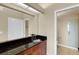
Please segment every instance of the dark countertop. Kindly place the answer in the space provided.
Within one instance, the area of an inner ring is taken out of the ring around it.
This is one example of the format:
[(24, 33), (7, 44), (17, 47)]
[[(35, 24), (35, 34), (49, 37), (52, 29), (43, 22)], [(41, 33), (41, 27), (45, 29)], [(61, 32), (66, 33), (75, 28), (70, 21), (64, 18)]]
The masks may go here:
[[(5, 53), (12, 54), (16, 54), (16, 49), (17, 50), (19, 51), (17, 53), (26, 49), (35, 45), (39, 43), (40, 42), (34, 42), (32, 41), (32, 37), (25, 37), (27, 38), (22, 38), (15, 40), (4, 42), (0, 43), (0, 54), (7, 54)], [(41, 41), (47, 40), (47, 37), (46, 36), (36, 35), (36, 39), (33, 40), (41, 39), (39, 40)], [(14, 51), (15, 49), (15, 53), (14, 53), (10, 52), (13, 51), (14, 52), (13, 49)], [(29, 45), (28, 46), (28, 44), (29, 44)], [(19, 49), (20, 50), (18, 50), (18, 49)]]

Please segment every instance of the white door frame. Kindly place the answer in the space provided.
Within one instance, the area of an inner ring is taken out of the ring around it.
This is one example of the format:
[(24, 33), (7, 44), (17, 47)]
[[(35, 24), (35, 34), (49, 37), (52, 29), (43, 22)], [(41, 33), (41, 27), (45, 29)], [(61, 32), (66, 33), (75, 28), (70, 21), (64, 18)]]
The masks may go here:
[(57, 10), (54, 12), (55, 22), (55, 30), (54, 28), (55, 32), (55, 34), (54, 32), (55, 36), (55, 54), (57, 54), (57, 13), (65, 10), (71, 9), (77, 7), (79, 7), (79, 4), (75, 4), (77, 5), (73, 5), (62, 9)]

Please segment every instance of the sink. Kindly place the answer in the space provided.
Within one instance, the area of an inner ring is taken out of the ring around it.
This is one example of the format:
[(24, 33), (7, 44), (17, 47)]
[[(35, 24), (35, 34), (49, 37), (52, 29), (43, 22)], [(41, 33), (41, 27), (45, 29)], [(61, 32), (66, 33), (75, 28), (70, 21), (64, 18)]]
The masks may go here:
[(32, 40), (34, 41), (28, 44), (28, 48), (33, 46), (41, 42), (41, 40), (40, 39), (34, 40)]

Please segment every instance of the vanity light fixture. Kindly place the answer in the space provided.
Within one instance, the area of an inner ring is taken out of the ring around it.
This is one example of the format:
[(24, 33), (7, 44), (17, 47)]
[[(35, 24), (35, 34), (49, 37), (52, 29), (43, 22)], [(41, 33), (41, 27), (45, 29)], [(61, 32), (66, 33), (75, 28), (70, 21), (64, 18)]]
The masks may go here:
[(16, 4), (27, 9), (28, 10), (32, 11), (33, 12), (40, 13), (40, 12), (33, 8), (23, 3), (20, 3)]
[(27, 8), (29, 7), (29, 6), (22, 3), (18, 3), (16, 4), (22, 7)]
[(31, 7), (27, 7), (29, 8), (27, 9), (37, 13), (41, 13), (35, 9)]

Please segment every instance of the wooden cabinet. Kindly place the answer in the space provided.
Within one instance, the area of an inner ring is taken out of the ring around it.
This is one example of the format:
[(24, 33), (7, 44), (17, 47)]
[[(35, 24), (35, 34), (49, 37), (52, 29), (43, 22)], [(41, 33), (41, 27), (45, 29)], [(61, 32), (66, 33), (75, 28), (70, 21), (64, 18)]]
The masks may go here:
[(19, 55), (46, 55), (46, 41), (44, 41), (32, 47), (27, 49), (24, 51), (19, 53)]

